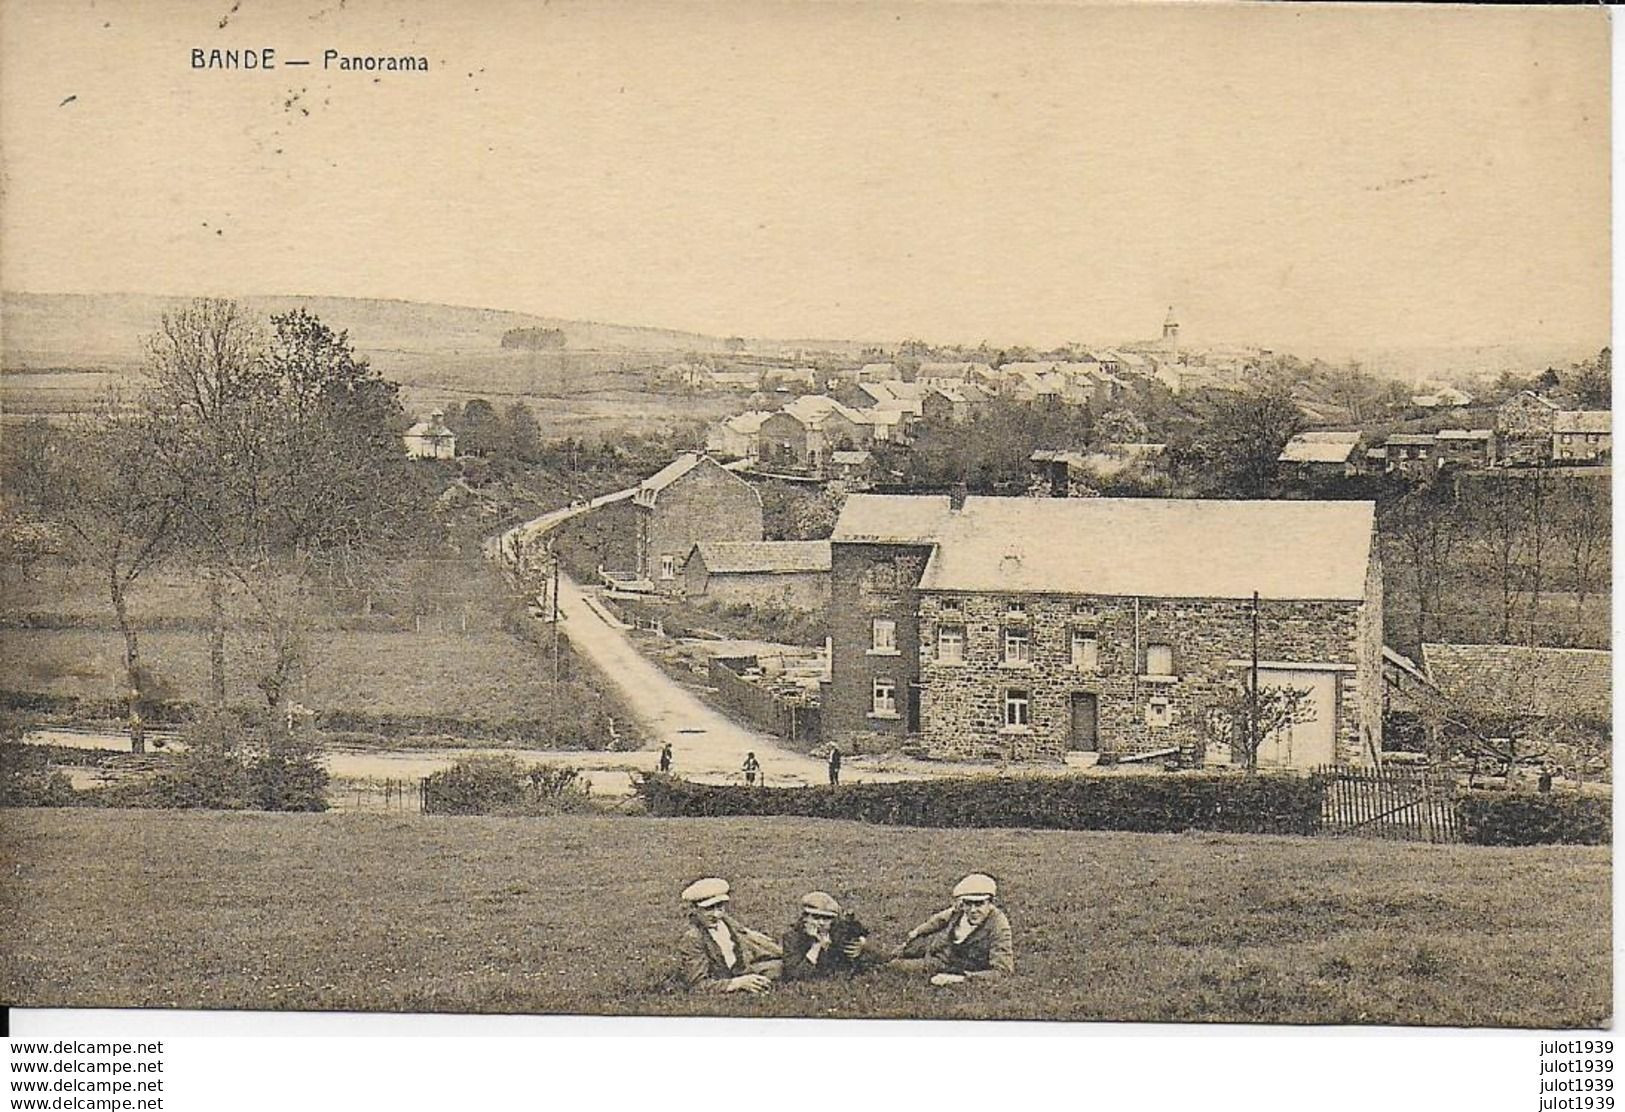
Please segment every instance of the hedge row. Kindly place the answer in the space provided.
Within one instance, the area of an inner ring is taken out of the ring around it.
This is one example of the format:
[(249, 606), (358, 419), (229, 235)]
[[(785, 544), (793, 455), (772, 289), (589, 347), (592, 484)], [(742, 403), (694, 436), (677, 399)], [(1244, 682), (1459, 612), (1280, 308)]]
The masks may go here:
[(668, 816), (780, 815), (854, 820), (892, 825), (938, 827), (1007, 827), (1162, 832), (1196, 830), (1238, 833), (1313, 834), (1320, 819), (1324, 787), (1318, 779), (1202, 773), (1185, 775), (1104, 777), (977, 777), (780, 789), (697, 784), (667, 776), (646, 776), (635, 782), (650, 814)]
[(1463, 840), (1472, 844), (1507, 846), (1563, 843), (1596, 845), (1611, 843), (1611, 797), (1574, 794), (1569, 792), (1543, 793), (1469, 791), (1458, 799), (1458, 808), (1462, 823)]

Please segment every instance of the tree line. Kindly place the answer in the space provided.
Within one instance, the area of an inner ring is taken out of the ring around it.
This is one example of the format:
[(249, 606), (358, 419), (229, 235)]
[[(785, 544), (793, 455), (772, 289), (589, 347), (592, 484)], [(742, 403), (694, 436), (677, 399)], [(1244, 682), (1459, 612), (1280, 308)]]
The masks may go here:
[(147, 342), (143, 372), (133, 387), (102, 396), (94, 410), (44, 437), (35, 429), (38, 453), (23, 468), (25, 508), (59, 526), (79, 561), (95, 567), (123, 640), (123, 672), (133, 746), (139, 750), (152, 679), (142, 660), (140, 633), (128, 610), (132, 590), (145, 575), (166, 564), (194, 566), (202, 579), (208, 606), (209, 705), (226, 705), (229, 602), (235, 603), (247, 664), (270, 712), (285, 708), (309, 664), (310, 594), (316, 582), (337, 572), (363, 575), (370, 560), (439, 541), (431, 483), (408, 463), (400, 437), (406, 423), (396, 387), (356, 356), (348, 338), (302, 309), (256, 321), (235, 301), (204, 299), (165, 315)]

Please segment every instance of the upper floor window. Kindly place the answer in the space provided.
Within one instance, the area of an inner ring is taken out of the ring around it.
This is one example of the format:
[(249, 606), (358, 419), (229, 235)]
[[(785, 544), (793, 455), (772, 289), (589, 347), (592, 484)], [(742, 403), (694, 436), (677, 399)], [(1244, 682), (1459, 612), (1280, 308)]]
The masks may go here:
[(1087, 671), (1094, 671), (1098, 669), (1098, 640), (1095, 634), (1089, 631), (1075, 629), (1071, 632), (1070, 647), (1071, 663), (1074, 668)]
[(964, 647), (965, 631), (962, 625), (942, 625), (938, 627), (937, 648), (937, 658), (940, 663), (962, 663), (964, 659)]
[(1005, 607), (1005, 613), (1007, 617), (1020, 618), (1025, 617), (1027, 612), (1024, 600), (1018, 599), (1007, 599)]
[(675, 578), (675, 557), (670, 555), (663, 555), (661, 558), (660, 569), (660, 575), (663, 580), (670, 580)]
[(1006, 664), (1031, 664), (1031, 636), (1028, 630), (1022, 627), (1007, 627), (1004, 631), (1004, 646), (1003, 659)]
[(882, 652), (893, 652), (897, 651), (896, 638), (896, 622), (892, 619), (875, 618), (872, 622), (872, 634), (871, 651)]
[(1156, 676), (1173, 676), (1173, 653), (1170, 645), (1161, 643), (1147, 644), (1145, 664), (1145, 674)]

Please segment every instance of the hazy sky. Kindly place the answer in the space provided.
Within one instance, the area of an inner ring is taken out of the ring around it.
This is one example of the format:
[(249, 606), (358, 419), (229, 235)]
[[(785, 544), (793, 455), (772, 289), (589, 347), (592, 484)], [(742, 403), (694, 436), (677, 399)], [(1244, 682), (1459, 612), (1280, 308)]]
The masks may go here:
[[(587, 4), (366, 2), (127, 3), (8, 0), (0, 9), (0, 130), (5, 192), (0, 217), (0, 285), (9, 290), (332, 294), (419, 299), (726, 334), (1042, 343), (1154, 336), (1170, 303), (1193, 339), (1254, 341), (1298, 348), (1547, 341), (1606, 342), (1609, 298), (1608, 27), (1602, 10), (1159, 7), (1020, 7), (860, 4)], [(255, 46), (316, 64), (263, 72), (194, 72), (190, 49)], [(351, 74), (320, 68), (323, 50), (427, 56), (429, 73)]]

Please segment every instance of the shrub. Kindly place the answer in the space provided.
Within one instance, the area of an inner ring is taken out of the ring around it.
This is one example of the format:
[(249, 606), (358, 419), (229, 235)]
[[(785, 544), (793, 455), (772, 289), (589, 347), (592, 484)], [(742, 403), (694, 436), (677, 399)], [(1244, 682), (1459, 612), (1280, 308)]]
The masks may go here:
[(647, 776), (634, 781), (651, 814), (666, 816), (780, 815), (844, 819), (908, 826), (953, 827), (1013, 827), (1162, 832), (1201, 830), (1241, 833), (1313, 834), (1320, 817), (1324, 785), (1316, 778), (1210, 774), (1104, 777), (969, 777), (895, 783), (780, 789), (695, 784), (667, 776)]
[(528, 765), (508, 755), (480, 755), (465, 758), (425, 779), (423, 810), (428, 813), (466, 815), (544, 815), (587, 810), (591, 783), (576, 769), (564, 766)]
[(319, 747), (306, 731), (290, 731), (281, 719), (265, 711), (206, 711), (184, 733), (185, 746), (169, 767), (147, 780), (116, 785), (99, 793), (104, 805), (186, 809), (304, 811), (325, 811), (328, 775), (321, 763)]
[(42, 749), (6, 741), (0, 744), (0, 806), (68, 806), (75, 802), (76, 794), (67, 775), (59, 771), (51, 771), (48, 766), (49, 753)]
[(1475, 790), (1463, 794), (1458, 802), (1464, 841), (1472, 844), (1510, 846), (1560, 843), (1579, 844), (1608, 844), (1611, 840), (1611, 797), (1568, 793), (1487, 792)]

